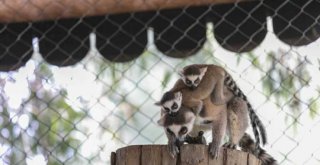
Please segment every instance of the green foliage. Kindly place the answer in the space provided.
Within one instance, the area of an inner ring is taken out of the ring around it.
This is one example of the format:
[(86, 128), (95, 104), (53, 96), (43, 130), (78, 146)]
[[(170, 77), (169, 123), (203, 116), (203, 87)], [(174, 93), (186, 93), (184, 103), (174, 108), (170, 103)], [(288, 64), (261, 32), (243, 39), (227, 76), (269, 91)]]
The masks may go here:
[(310, 109), (309, 114), (310, 118), (313, 119), (318, 115), (320, 115), (318, 113), (319, 105), (317, 101), (317, 100), (310, 99), (309, 101), (311, 104), (309, 106)]
[(300, 101), (301, 93), (301, 89), (308, 86), (311, 79), (311, 77), (307, 69), (308, 61), (304, 58), (300, 56), (295, 57), (291, 52), (286, 52), (282, 50), (277, 51), (279, 52), (269, 52), (266, 57), (263, 64), (259, 63), (256, 56), (249, 52), (248, 56), (251, 60), (254, 67), (260, 70), (266, 70), (266, 72), (261, 72), (263, 77), (262, 80), (262, 84), (263, 90), (266, 95), (271, 98), (275, 98), (274, 100), (279, 107), (281, 108), (287, 104), (291, 109), (291, 114), (286, 116), (285, 119), (288, 123), (293, 123), (293, 128), (296, 129), (297, 120), (301, 114), (301, 107), (305, 104), (310, 105), (310, 115), (313, 119), (317, 113), (317, 102), (315, 98), (310, 98), (308, 103), (304, 103)]
[(173, 73), (169, 71), (165, 71), (165, 73), (163, 77), (162, 86), (162, 88), (164, 88), (169, 84), (167, 83), (171, 80), (172, 76)]
[[(29, 150), (35, 155), (39, 154), (46, 155), (54, 155), (58, 159), (48, 159), (48, 164), (62, 164), (58, 158), (62, 158), (70, 155), (70, 151), (75, 149), (70, 147), (70, 143), (79, 145), (81, 141), (69, 135), (75, 128), (75, 122), (81, 118), (82, 118), (86, 115), (81, 111), (75, 111), (67, 102), (66, 98), (67, 94), (64, 89), (60, 88), (58, 92), (50, 90), (51, 89), (42, 88), (44, 81), (42, 81), (43, 77), (47, 81), (53, 81), (52, 77), (52, 73), (50, 69), (47, 65), (41, 64), (35, 72), (35, 79), (28, 81), (30, 89), (30, 96), (26, 100), (25, 104), (17, 110), (11, 109), (7, 104), (3, 104), (4, 106), (1, 112), (1, 119), (5, 121), (0, 127), (1, 131), (5, 129), (9, 131), (8, 137), (1, 137), (1, 142), (10, 139), (11, 142), (4, 143), (10, 146), (12, 152), (8, 152), (8, 161), (11, 164), (21, 163), (26, 161), (26, 155), (22, 152), (28, 152)], [(29, 119), (29, 126), (24, 130), (21, 127), (15, 120), (12, 120), (12, 114), (18, 119), (23, 115), (28, 115)], [(31, 114), (24, 110), (25, 107), (32, 107)], [(1, 93), (2, 98), (6, 98), (5, 93)]]

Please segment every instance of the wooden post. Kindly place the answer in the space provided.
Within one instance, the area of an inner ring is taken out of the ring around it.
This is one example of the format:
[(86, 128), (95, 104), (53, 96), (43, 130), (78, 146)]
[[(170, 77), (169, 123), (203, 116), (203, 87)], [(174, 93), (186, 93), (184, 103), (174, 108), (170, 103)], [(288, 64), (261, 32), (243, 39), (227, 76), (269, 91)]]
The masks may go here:
[(168, 153), (166, 145), (140, 145), (130, 146), (118, 149), (115, 153), (111, 154), (111, 165), (261, 165), (261, 161), (251, 154), (237, 150), (233, 150), (221, 148), (219, 158), (217, 159), (213, 159), (209, 156), (208, 151), (208, 146), (205, 145), (187, 144), (181, 147), (180, 153), (176, 158), (172, 158)]
[(71, 18), (87, 16), (103, 15), (108, 14), (131, 12), (145, 11), (165, 9), (186, 7), (187, 6), (195, 6), (212, 4), (231, 3), (242, 1), (251, 1), (249, 0), (176, 0), (172, 1), (164, 0), (5, 0), (0, 1), (0, 22), (5, 23), (12, 22), (35, 21), (55, 19), (64, 18)]

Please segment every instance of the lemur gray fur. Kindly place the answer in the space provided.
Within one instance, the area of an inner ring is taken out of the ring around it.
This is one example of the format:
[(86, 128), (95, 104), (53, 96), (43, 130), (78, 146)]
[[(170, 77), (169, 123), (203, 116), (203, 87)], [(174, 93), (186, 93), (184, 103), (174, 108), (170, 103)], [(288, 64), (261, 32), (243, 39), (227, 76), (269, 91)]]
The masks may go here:
[[(248, 107), (251, 123), (256, 140), (259, 145), (260, 143), (260, 135), (264, 146), (267, 142), (267, 137), (265, 129), (262, 123), (254, 111), (251, 105), (248, 101), (247, 98), (236, 84), (232, 77), (228, 74), (226, 70), (219, 66), (211, 64), (193, 64), (195, 65), (190, 65), (183, 68), (181, 72), (180, 71), (181, 80), (176, 83), (174, 87), (171, 91), (175, 91), (175, 89), (179, 89), (183, 87), (182, 82), (192, 90), (201, 93), (206, 96), (208, 90), (212, 90), (212, 82), (216, 82), (216, 88), (214, 88), (212, 101), (214, 104), (218, 104), (222, 102), (227, 102), (233, 97), (226, 97), (220, 96), (221, 92), (221, 89), (225, 89), (222, 87), (226, 87), (230, 91), (231, 91), (234, 97), (238, 97), (244, 100)], [(223, 83), (221, 86), (221, 81)]]
[[(263, 165), (278, 165), (277, 161), (263, 149), (260, 146), (256, 147), (258, 146), (257, 145), (251, 137), (246, 132), (240, 140), (239, 145), (240, 146), (242, 151), (247, 152), (248, 152), (254, 155), (259, 159), (261, 160), (262, 164)], [(258, 148), (258, 152), (257, 149), (257, 148)]]
[[(159, 119), (158, 124), (164, 127), (166, 132), (166, 136), (170, 135), (171, 140), (168, 141), (169, 152), (174, 156), (176, 156), (178, 152), (178, 147), (171, 146), (175, 144), (181, 145), (186, 139), (187, 135), (194, 136), (201, 130), (212, 130), (212, 142), (209, 148), (209, 152), (214, 158), (218, 157), (218, 153), (220, 146), (222, 140), (226, 133), (228, 134), (229, 138), (229, 142), (223, 145), (227, 147), (234, 148), (238, 144), (240, 139), (243, 135), (248, 125), (247, 105), (243, 100), (239, 98), (235, 98), (231, 100), (228, 106), (228, 111), (226, 105), (216, 105), (211, 102), (211, 98), (209, 97), (203, 100), (204, 107), (198, 112), (195, 111), (187, 107), (182, 104), (179, 109), (174, 116), (173, 116), (168, 113), (163, 113), (160, 120)], [(173, 136), (175, 137), (175, 140), (172, 140)]]

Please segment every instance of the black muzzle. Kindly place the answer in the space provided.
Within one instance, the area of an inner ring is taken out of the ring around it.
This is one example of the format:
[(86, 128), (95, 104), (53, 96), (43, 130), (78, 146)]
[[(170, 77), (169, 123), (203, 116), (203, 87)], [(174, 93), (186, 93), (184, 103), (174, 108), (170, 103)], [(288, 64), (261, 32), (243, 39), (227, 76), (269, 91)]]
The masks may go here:
[(179, 112), (172, 112), (168, 114), (170, 115), (168, 116), (175, 117), (176, 117), (178, 113)]

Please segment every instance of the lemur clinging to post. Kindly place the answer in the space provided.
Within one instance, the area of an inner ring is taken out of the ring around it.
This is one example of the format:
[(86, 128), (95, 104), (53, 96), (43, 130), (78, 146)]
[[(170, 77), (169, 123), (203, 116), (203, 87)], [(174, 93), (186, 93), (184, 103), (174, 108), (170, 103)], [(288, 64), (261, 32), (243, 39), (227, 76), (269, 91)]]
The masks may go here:
[(224, 145), (225, 147), (234, 148), (238, 144), (240, 139), (243, 135), (248, 126), (247, 107), (246, 103), (239, 98), (235, 98), (231, 100), (228, 106), (228, 111), (224, 105), (216, 105), (211, 102), (211, 98), (210, 97), (204, 100), (204, 108), (200, 112), (196, 112), (182, 104), (180, 108), (173, 117), (168, 113), (164, 113), (161, 118), (158, 122), (158, 124), (164, 127), (167, 135), (169, 139), (168, 143), (169, 151), (172, 156), (176, 156), (179, 151), (178, 148), (186, 139), (188, 135), (194, 136), (201, 130), (212, 130), (212, 142), (209, 148), (209, 152), (213, 157), (217, 158), (221, 142), (226, 133), (228, 134), (229, 138), (229, 142)]
[(179, 149), (178, 149), (185, 141), (185, 139), (192, 128), (197, 114), (197, 112), (193, 111), (193, 110), (182, 105), (182, 106), (179, 107), (179, 111), (176, 112), (174, 116), (173, 116), (168, 113), (162, 113), (161, 116), (160, 120), (157, 122), (159, 125), (164, 127), (165, 132), (168, 139), (168, 150), (172, 157), (174, 157), (179, 153)]
[[(167, 135), (169, 134), (171, 139), (168, 141), (173, 145), (169, 145), (169, 151), (174, 158), (178, 154), (180, 145), (181, 146), (185, 140), (186, 141), (190, 138), (189, 135), (194, 135), (200, 130), (206, 130), (210, 129), (212, 125), (208, 122), (212, 122), (213, 126), (217, 124), (222, 124), (227, 121), (226, 125), (227, 133), (229, 137), (229, 142), (223, 145), (225, 147), (235, 149), (236, 145), (240, 146), (242, 151), (251, 153), (261, 160), (262, 165), (276, 165), (278, 164), (276, 160), (258, 145), (252, 139), (245, 131), (248, 125), (248, 117), (247, 104), (237, 97), (232, 99), (228, 105), (228, 109), (226, 112), (225, 110), (218, 112), (214, 115), (221, 120), (216, 120), (210, 121), (201, 119), (202, 114), (213, 113), (211, 112), (206, 112), (205, 113), (206, 109), (204, 109), (199, 113), (200, 117), (197, 117), (197, 113), (183, 106), (179, 110), (175, 116), (170, 115), (167, 113), (164, 114), (158, 122), (159, 125), (163, 126)], [(203, 139), (199, 140), (199, 138), (203, 138), (201, 131), (196, 140), (196, 143), (204, 144), (206, 143)], [(219, 130), (212, 129), (214, 137), (220, 137)], [(227, 115), (227, 120), (220, 117)], [(204, 103), (206, 105), (208, 100), (205, 100)], [(222, 112), (222, 115), (216, 115)]]

